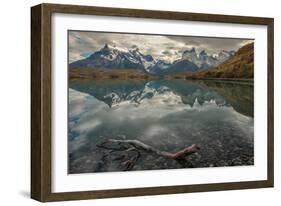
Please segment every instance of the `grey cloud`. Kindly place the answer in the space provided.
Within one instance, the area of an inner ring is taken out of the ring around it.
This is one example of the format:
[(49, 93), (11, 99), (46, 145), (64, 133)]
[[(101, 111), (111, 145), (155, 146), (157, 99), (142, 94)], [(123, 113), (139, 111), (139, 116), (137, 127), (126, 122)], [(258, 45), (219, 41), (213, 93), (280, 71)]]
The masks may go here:
[(248, 42), (252, 40), (248, 39), (244, 39), (224, 38), (197, 37), (181, 36), (168, 36), (168, 38), (175, 41), (180, 42), (187, 46), (191, 47), (195, 47), (198, 51), (205, 50), (209, 53), (213, 54), (217, 53), (222, 50), (236, 50)]
[(167, 55), (172, 55), (173, 53), (169, 51), (166, 50), (162, 52), (162, 54)]
[(79, 59), (85, 58), (83, 54), (88, 53), (94, 52), (100, 50), (105, 44), (109, 44), (114, 45), (118, 47), (129, 49), (138, 47), (142, 53), (151, 55), (157, 59), (163, 59), (167, 61), (173, 61), (178, 58), (180, 58), (181, 54), (184, 50), (189, 49), (192, 47), (195, 47), (197, 52), (204, 50), (210, 54), (215, 54), (222, 50), (236, 50), (249, 41), (244, 39), (236, 39), (214, 38), (195, 37), (185, 36), (170, 36), (152, 35), (130, 34), (116, 33), (94, 32), (88, 32), (71, 31), (69, 34), (69, 62), (75, 61)]

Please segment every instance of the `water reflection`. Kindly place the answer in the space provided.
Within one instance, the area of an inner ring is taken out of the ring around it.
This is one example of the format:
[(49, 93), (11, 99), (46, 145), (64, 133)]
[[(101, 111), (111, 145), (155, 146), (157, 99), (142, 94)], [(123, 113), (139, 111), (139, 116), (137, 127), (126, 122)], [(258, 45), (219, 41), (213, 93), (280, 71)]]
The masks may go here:
[(251, 84), (229, 83), (209, 81), (170, 81), (160, 80), (145, 82), (113, 82), (97, 83), (90, 81), (72, 80), (69, 85), (69, 173), (117, 171), (124, 170), (121, 158), (130, 158), (130, 154), (123, 152), (108, 154), (109, 150), (96, 146), (108, 138), (119, 139), (137, 139), (160, 150), (174, 152), (186, 146), (196, 143), (202, 146), (200, 152), (190, 156), (186, 162), (170, 160), (144, 151), (130, 170), (163, 169), (168, 169), (187, 167), (201, 167), (247, 165), (253, 164), (253, 88)]

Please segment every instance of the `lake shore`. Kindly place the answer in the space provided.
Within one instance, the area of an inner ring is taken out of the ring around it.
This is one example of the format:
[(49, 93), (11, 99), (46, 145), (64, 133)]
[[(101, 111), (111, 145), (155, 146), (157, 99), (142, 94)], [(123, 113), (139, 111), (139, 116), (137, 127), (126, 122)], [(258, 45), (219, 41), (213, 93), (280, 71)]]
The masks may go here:
[(101, 80), (110, 79), (119, 79), (130, 80), (128, 79), (135, 80), (154, 79), (158, 79), (158, 76), (147, 73), (144, 72), (140, 70), (130, 69), (120, 69), (116, 70), (112, 69), (102, 69), (82, 68), (70, 68), (68, 74), (70, 79), (97, 79)]
[(135, 81), (154, 80), (161, 80), (159, 79), (167, 80), (171, 80), (175, 79), (182, 80), (208, 80), (212, 81), (231, 82), (238, 82), (242, 83), (253, 84), (255, 79), (251, 78), (207, 78), (209, 77), (199, 78), (190, 77), (183, 75), (166, 75), (164, 76), (151, 74), (143, 72), (144, 71), (130, 69), (118, 70), (118, 71), (111, 69), (106, 69), (74, 68), (76, 69), (70, 68), (69, 71), (68, 76), (69, 74), (69, 79), (85, 79), (89, 80), (93, 79), (99, 81), (109, 80), (120, 81), (124, 80), (128, 81), (132, 81), (137, 82)]
[[(208, 80), (145, 80), (137, 82), (130, 82), (126, 80), (113, 79), (113, 80), (74, 79), (69, 81), (69, 151), (68, 155), (69, 159), (68, 171), (72, 174), (99, 172), (109, 172), (132, 171), (167, 169), (246, 166), (254, 164), (254, 142), (253, 137), (254, 127), (253, 86), (237, 83)], [(131, 149), (132, 145), (118, 142), (119, 141), (139, 141), (160, 151), (174, 153), (196, 143), (202, 147), (197, 153), (189, 156), (186, 162), (185, 158), (180, 161), (165, 157), (139, 148)], [(124, 164), (130, 160), (130, 165)]]

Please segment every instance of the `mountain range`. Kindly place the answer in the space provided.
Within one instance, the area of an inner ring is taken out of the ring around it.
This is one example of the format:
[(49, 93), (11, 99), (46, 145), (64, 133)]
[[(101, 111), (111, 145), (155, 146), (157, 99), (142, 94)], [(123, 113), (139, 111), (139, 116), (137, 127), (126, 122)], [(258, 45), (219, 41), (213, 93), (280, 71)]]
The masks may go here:
[(218, 65), (207, 70), (203, 70), (198, 72), (197, 73), (187, 74), (186, 78), (222, 78), (253, 79), (254, 77), (254, 43), (250, 43), (241, 47), (231, 58), (227, 59), (222, 63)]
[(219, 65), (234, 55), (235, 51), (227, 51), (223, 50), (216, 56), (209, 55), (203, 50), (198, 55), (194, 47), (190, 50), (186, 50), (182, 53), (182, 57), (170, 63), (163, 60), (157, 60), (151, 55), (146, 55), (142, 53), (137, 47), (132, 49), (126, 49), (113, 46), (106, 44), (105, 43), (104, 47), (85, 58), (71, 63), (69, 65), (70, 68), (83, 68), (104, 69), (108, 69), (115, 70), (120, 69), (139, 70), (151, 74), (163, 75), (179, 73), (184, 72), (194, 72), (208, 69)]

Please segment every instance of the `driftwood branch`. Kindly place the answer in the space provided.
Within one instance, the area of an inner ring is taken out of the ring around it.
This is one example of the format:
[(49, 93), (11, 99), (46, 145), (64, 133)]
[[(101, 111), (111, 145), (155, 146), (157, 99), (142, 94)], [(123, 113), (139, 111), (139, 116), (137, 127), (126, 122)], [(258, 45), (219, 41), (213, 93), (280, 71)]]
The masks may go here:
[(194, 144), (181, 150), (177, 152), (173, 153), (168, 152), (159, 150), (138, 140), (123, 140), (109, 139), (105, 141), (107, 142), (120, 144), (121, 143), (126, 143), (132, 145), (134, 148), (139, 149), (145, 150), (145, 151), (154, 153), (161, 156), (172, 159), (177, 160), (183, 159), (187, 156), (192, 154), (196, 152), (200, 149), (200, 146), (196, 144)]

